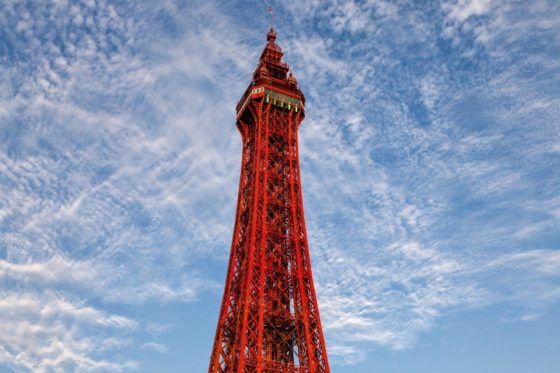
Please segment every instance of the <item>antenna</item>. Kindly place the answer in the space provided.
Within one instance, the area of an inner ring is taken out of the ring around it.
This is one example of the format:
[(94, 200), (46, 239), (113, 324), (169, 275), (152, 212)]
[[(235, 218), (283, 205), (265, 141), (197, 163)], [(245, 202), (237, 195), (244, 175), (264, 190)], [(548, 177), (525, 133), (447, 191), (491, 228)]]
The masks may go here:
[(273, 28), (273, 9), (271, 5), (270, 5), (268, 1), (264, 0), (265, 5), (268, 7), (269, 18), (270, 30), (274, 29)]

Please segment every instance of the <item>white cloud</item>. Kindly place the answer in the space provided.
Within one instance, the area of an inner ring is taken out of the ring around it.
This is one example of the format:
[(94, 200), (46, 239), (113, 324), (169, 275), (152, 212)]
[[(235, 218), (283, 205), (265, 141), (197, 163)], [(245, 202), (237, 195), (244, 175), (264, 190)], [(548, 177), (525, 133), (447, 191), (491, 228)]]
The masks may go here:
[(145, 349), (152, 350), (161, 354), (166, 354), (168, 353), (168, 349), (165, 345), (153, 342), (148, 342), (143, 345), (142, 345), (141, 349)]
[(0, 260), (0, 278), (30, 282), (35, 281), (42, 284), (61, 282), (84, 283), (90, 284), (98, 275), (93, 269), (90, 263), (84, 263), (74, 262), (60, 258), (55, 257), (43, 263), (38, 262), (18, 263), (12, 263), (5, 260)]
[(108, 370), (117, 371), (136, 366), (133, 361), (110, 361), (98, 356), (109, 343), (119, 348), (126, 344), (125, 340), (111, 337), (107, 334), (116, 331), (131, 331), (137, 327), (136, 322), (122, 316), (112, 315), (91, 307), (78, 305), (51, 293), (41, 294), (22, 294), (2, 292), (2, 299), (0, 303), (0, 362), (12, 367), (17, 370), (26, 369), (42, 372), (58, 369), (89, 371)]
[(473, 16), (478, 16), (483, 15), (489, 12), (492, 4), (492, 0), (459, 0), (454, 3), (447, 4), (448, 16), (454, 20), (462, 22)]

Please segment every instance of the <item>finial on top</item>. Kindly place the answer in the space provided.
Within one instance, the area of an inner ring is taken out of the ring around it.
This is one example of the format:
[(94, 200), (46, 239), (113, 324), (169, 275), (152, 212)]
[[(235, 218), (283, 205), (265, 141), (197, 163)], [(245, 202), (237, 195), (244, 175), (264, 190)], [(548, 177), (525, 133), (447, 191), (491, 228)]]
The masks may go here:
[(276, 39), (277, 34), (275, 30), (272, 27), (267, 34), (267, 41), (270, 42), (274, 42)]

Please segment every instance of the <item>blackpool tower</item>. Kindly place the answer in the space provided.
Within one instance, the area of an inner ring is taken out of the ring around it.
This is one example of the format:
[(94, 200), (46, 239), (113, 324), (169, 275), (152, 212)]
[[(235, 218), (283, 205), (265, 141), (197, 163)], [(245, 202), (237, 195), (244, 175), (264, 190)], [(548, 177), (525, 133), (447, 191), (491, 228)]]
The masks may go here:
[(305, 99), (287, 64), (282, 61), (283, 52), (276, 42), (276, 32), (271, 28), (267, 35), (267, 42), (249, 86), (236, 107), (236, 124), (242, 138), (243, 148), (236, 217), (226, 281), (208, 373), (273, 373), (330, 373), (313, 281), (303, 208), (298, 149), (298, 128), (305, 115)]

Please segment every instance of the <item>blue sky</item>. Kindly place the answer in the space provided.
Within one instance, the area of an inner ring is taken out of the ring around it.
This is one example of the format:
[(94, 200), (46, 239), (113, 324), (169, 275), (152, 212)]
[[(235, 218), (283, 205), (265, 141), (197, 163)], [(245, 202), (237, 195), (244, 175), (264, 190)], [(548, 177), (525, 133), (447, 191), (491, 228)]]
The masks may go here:
[[(307, 98), (306, 117), (300, 130), (304, 202), (318, 298), (333, 372), (496, 373), (558, 373), (560, 336), (560, 7), (559, 1), (452, 0), (448, 1), (273, 1), (278, 40)], [(28, 1), (2, 0), (0, 10), (0, 371), (82, 371), (205, 372), (218, 316), (232, 230), (242, 143), (234, 125), (234, 105), (245, 89), (265, 43), (266, 7), (262, 1)]]

